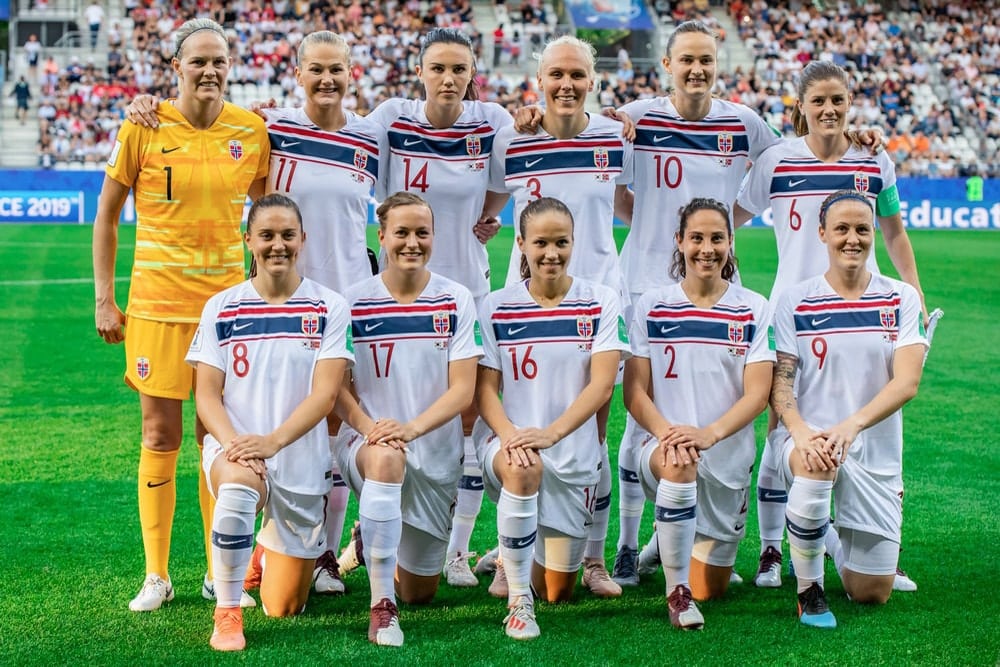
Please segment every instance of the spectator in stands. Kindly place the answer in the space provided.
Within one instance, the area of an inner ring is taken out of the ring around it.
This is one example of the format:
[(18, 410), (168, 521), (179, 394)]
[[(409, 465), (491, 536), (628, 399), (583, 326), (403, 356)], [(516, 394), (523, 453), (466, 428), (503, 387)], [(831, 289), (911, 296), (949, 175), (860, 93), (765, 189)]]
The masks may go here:
[(104, 17), (104, 10), (98, 0), (92, 0), (90, 4), (85, 8), (84, 13), (85, 19), (88, 24), (90, 35), (90, 46), (92, 51), (96, 50), (98, 39)]
[(27, 116), (31, 94), (30, 87), (23, 74), (15, 84), (10, 95), (16, 99), (16, 115), (21, 125), (24, 125)]
[(31, 34), (23, 46), (29, 70), (29, 75), (33, 81), (37, 79), (37, 70), (41, 49), (41, 44), (35, 34)]

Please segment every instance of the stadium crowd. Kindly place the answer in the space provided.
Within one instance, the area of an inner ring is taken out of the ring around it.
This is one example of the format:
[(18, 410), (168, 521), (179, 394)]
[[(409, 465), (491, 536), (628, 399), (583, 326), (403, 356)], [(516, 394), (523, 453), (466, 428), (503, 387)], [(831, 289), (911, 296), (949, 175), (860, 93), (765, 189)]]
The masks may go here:
[[(496, 64), (517, 64), (523, 53), (532, 53), (551, 35), (554, 21), (539, 0), (525, 0), (518, 6), (495, 3), (498, 26), (493, 34), (494, 68), (487, 67), (484, 39), (473, 22), (470, 0), (447, 0), (370, 3), (348, 0), (326, 2), (237, 0), (196, 3), (151, 0), (126, 6), (128, 30), (116, 21), (106, 29), (106, 68), (74, 56), (61, 68), (51, 56), (33, 73), (39, 81), (39, 165), (49, 167), (68, 161), (98, 166), (108, 155), (127, 100), (142, 91), (166, 97), (176, 94), (171, 58), (171, 35), (184, 20), (200, 15), (214, 19), (228, 29), (234, 61), (229, 84), (247, 100), (276, 97), (281, 104), (301, 106), (303, 94), (294, 81), (294, 52), (305, 33), (325, 28), (344, 35), (350, 45), (355, 94), (345, 100), (346, 107), (363, 114), (390, 97), (414, 98), (420, 91), (413, 69), (420, 35), (431, 27), (459, 27), (472, 37), (480, 64), (477, 82), (482, 100), (496, 102), (511, 110), (539, 99), (533, 75), (516, 82), (499, 72)], [(792, 137), (791, 113), (797, 75), (811, 59), (829, 60), (850, 70), (855, 82), (851, 127), (883, 127), (901, 175), (938, 177), (963, 176), (975, 171), (984, 176), (1000, 175), (1000, 82), (1000, 2), (903, 2), (890, 18), (878, 3), (815, 3), (732, 0), (727, 9), (756, 58), (752, 71), (720, 72), (715, 94), (757, 109), (772, 126)], [(658, 67), (636, 72), (626, 58), (615, 72), (604, 72), (598, 85), (601, 106), (616, 106), (665, 94), (666, 83)], [(676, 22), (694, 18), (707, 23), (727, 38), (705, 1), (656, 2), (655, 9)]]

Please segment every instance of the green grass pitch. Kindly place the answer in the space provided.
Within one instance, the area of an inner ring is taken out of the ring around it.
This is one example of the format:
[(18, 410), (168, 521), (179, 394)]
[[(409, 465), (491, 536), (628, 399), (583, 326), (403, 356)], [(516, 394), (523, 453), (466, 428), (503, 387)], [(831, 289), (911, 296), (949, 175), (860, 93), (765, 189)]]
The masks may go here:
[[(863, 607), (849, 603), (831, 566), (827, 571), (828, 594), (841, 626), (831, 633), (798, 627), (793, 584), (787, 577), (781, 590), (757, 590), (750, 583), (758, 550), (755, 511), (736, 566), (748, 583), (732, 588), (726, 600), (702, 604), (707, 626), (701, 633), (682, 633), (669, 627), (661, 573), (614, 601), (598, 601), (580, 589), (573, 604), (538, 606), (542, 638), (524, 645), (507, 640), (502, 633), (503, 603), (488, 596), (485, 581), (475, 590), (442, 588), (433, 605), (401, 608), (406, 645), (397, 650), (372, 646), (366, 641), (368, 590), (363, 570), (347, 576), (348, 596), (312, 599), (305, 614), (295, 619), (266, 619), (258, 608), (245, 615), (249, 650), (239, 655), (214, 655), (208, 647), (212, 606), (199, 595), (204, 566), (196, 488), (196, 450), (190, 433), (182, 447), (171, 567), (177, 598), (158, 613), (133, 614), (126, 607), (141, 582), (143, 568), (135, 496), (139, 419), (137, 398), (122, 382), (123, 350), (101, 343), (94, 330), (89, 226), (8, 225), (0, 259), (5, 306), (0, 317), (0, 499), (0, 661), (4, 664), (396, 664), (670, 664), (934, 664), (995, 665), (1000, 657), (1000, 597), (992, 590), (1000, 575), (998, 521), (1000, 467), (996, 413), (1000, 303), (1000, 236), (990, 232), (911, 232), (929, 306), (946, 310), (924, 373), (920, 394), (905, 410), (906, 494), (902, 565), (920, 585), (917, 593), (896, 593), (884, 608)], [(769, 230), (743, 230), (736, 240), (744, 284), (767, 293), (774, 268), (774, 240)], [(124, 304), (131, 258), (132, 228), (123, 227), (118, 272), (119, 304)], [(488, 549), (495, 539), (494, 505), (485, 501), (472, 548)], [(490, 244), (496, 283), (505, 273), (511, 229)], [(615, 451), (624, 416), (617, 393), (609, 441)], [(617, 495), (614, 491), (607, 553), (610, 564), (617, 534)], [(651, 531), (650, 511), (646, 511), (642, 538)], [(880, 248), (880, 266), (891, 266)]]

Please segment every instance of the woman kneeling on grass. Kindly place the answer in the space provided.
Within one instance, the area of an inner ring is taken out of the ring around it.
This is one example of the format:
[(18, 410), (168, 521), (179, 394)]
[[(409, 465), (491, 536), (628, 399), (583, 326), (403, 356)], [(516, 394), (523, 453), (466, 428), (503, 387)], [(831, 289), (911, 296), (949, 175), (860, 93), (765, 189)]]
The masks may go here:
[(693, 600), (721, 597), (727, 590), (739, 543), (745, 532), (748, 488), (756, 452), (753, 421), (767, 406), (775, 356), (768, 344), (765, 297), (731, 282), (736, 271), (731, 223), (725, 205), (713, 199), (696, 198), (680, 209), (672, 274), (681, 282), (645, 293), (637, 302), (630, 335), (634, 356), (626, 363), (624, 395), (629, 412), (651, 436), (642, 444), (638, 473), (648, 497), (656, 502), (656, 545), (665, 574), (670, 622), (680, 629), (700, 629), (705, 621)]
[(405, 638), (399, 623), (396, 595), (408, 604), (426, 603), (434, 599), (446, 560), (452, 514), (462, 473), (463, 446), (460, 413), (471, 405), (481, 348), (477, 342), (474, 299), (467, 288), (428, 270), (434, 238), (434, 217), (428, 202), (410, 192), (396, 192), (377, 208), (379, 241), (387, 263), (383, 272), (350, 287), (344, 294), (350, 306), (353, 337), (359, 352), (350, 391), (341, 392), (336, 411), (345, 423), (336, 440), (335, 452), (340, 468), (358, 497), (361, 547), (372, 591), (368, 639), (378, 645), (401, 646)]
[(489, 295), (481, 307), (484, 347), (477, 392), (480, 413), (491, 434), (478, 422), (475, 437), (488, 493), (497, 503), (497, 520), (502, 561), (507, 580), (509, 613), (505, 620), (506, 634), (515, 639), (532, 639), (540, 634), (534, 615), (532, 591), (551, 603), (570, 599), (583, 561), (589, 526), (593, 519), (601, 462), (596, 413), (611, 397), (619, 361), (628, 350), (618, 295), (612, 288), (566, 274), (573, 247), (573, 215), (560, 200), (544, 197), (528, 204), (520, 214), (517, 243), (522, 257), (520, 281)]
[[(826, 540), (849, 597), (859, 603), (886, 603), (893, 589), (901, 534), (902, 462), (902, 406), (917, 394), (927, 342), (923, 330), (920, 295), (911, 285), (870, 272), (867, 264), (875, 237), (873, 206), (861, 192), (843, 189), (828, 196), (820, 206), (818, 234), (828, 251), (829, 270), (784, 291), (776, 304), (774, 322), (777, 357), (771, 404), (781, 423), (769, 437), (766, 463), (781, 474), (788, 493), (786, 516), (791, 555), (798, 583), (798, 610), (801, 623), (829, 629), (837, 625), (825, 599), (823, 567)], [(831, 494), (835, 497), (836, 523), (840, 539), (829, 529)]]
[(255, 516), (264, 510), (258, 542), (263, 548), (260, 594), (265, 613), (272, 616), (291, 616), (304, 610), (316, 558), (324, 552), (323, 511), (330, 484), (331, 457), (323, 418), (332, 410), (346, 370), (353, 361), (349, 335), (349, 312), (344, 298), (297, 273), (296, 262), (305, 240), (300, 212), (292, 199), (274, 193), (258, 200), (250, 210), (244, 239), (258, 265), (255, 277), (216, 295), (207, 302), (186, 360), (197, 368), (196, 401), (199, 416), (207, 428), (203, 465), (216, 501), (212, 529), (212, 554), (217, 600), (211, 646), (220, 651), (239, 651), (245, 647), (240, 600), (243, 582), (253, 551)]

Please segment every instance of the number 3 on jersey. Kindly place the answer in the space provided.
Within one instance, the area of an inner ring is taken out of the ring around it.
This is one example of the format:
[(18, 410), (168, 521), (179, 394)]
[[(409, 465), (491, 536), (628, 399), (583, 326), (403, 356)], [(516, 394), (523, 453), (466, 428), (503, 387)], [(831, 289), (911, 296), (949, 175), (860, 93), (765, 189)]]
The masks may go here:
[(405, 188), (407, 191), (418, 190), (422, 193), (426, 192), (429, 186), (427, 178), (428, 170), (428, 163), (423, 161), (420, 167), (413, 171), (412, 159), (407, 157), (403, 158), (404, 168), (404, 178)]

